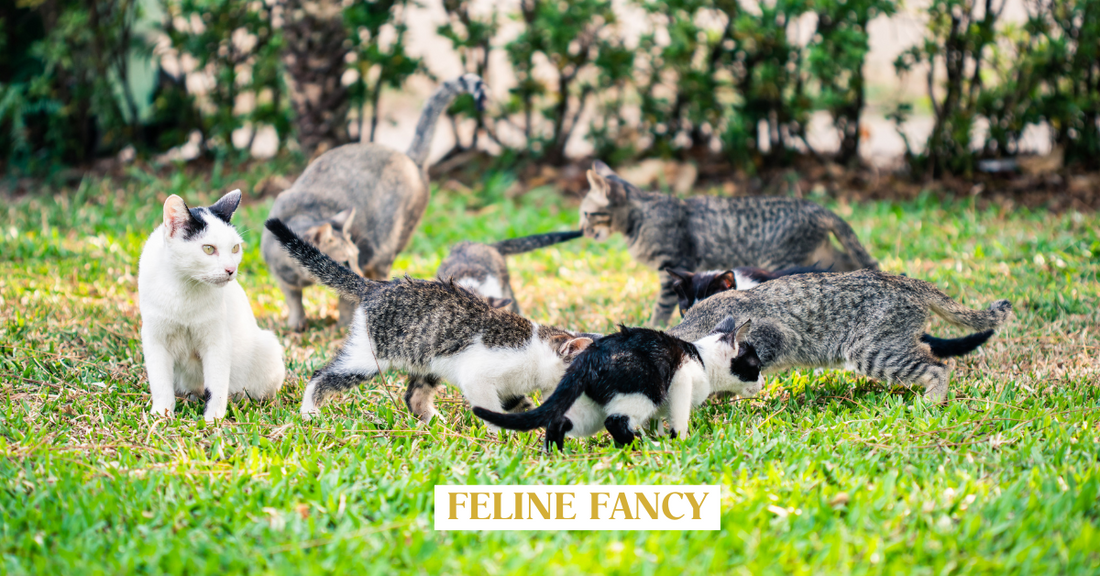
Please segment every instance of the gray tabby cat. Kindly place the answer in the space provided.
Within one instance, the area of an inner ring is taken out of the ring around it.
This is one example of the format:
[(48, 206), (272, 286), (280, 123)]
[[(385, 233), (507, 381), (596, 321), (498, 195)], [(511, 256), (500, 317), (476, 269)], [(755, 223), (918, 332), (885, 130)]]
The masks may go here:
[[(787, 276), (766, 282), (748, 291), (726, 291), (697, 302), (670, 334), (689, 341), (706, 335), (728, 315), (740, 322), (752, 320), (752, 328), (746, 341), (754, 346), (765, 372), (776, 372), (793, 366), (816, 367), (841, 367), (875, 379), (908, 385), (922, 384), (925, 398), (936, 403), (947, 398), (949, 370), (935, 353), (938, 349), (942, 356), (958, 355), (959, 348), (982, 342), (1012, 314), (1009, 300), (997, 300), (986, 310), (971, 310), (959, 304), (928, 282), (869, 269), (846, 273), (824, 273)], [(953, 340), (932, 339), (922, 333), (933, 312), (954, 325), (984, 332)]]
[[(327, 223), (348, 241), (339, 245), (344, 252), (323, 251), (367, 278), (383, 279), (388, 277), (395, 257), (407, 244), (412, 233), (424, 214), (430, 193), (427, 171), (427, 156), (438, 118), (456, 96), (463, 93), (472, 93), (480, 109), (485, 99), (483, 82), (477, 75), (468, 74), (445, 82), (430, 98), (423, 109), (412, 143), (405, 153), (378, 144), (360, 142), (337, 147), (314, 160), (292, 186), (276, 199), (269, 217), (283, 219), (291, 229), (312, 241), (316, 230)], [(269, 232), (265, 231), (261, 239), (262, 255), (285, 295), (290, 312), (288, 323), (294, 331), (305, 328), (305, 314), (302, 304), (302, 289), (315, 282), (309, 273), (287, 256)], [(353, 302), (342, 299), (340, 303), (340, 323), (346, 324), (354, 308)], [(356, 267), (341, 258), (349, 254), (346, 244), (353, 241), (357, 250)], [(337, 220), (350, 209), (357, 212)]]
[[(348, 337), (336, 358), (313, 374), (303, 396), (301, 412), (306, 419), (319, 412), (317, 407), (329, 394), (350, 388), (394, 367), (438, 383), (441, 378), (458, 385), (471, 405), (499, 412), (523, 403), (526, 395), (538, 389), (548, 393), (557, 385), (570, 361), (593, 341), (551, 326), (541, 326), (509, 311), (493, 308), (480, 297), (451, 283), (406, 279), (386, 282), (366, 280), (340, 265), (297, 236), (278, 219), (270, 219), (266, 226), (291, 255), (322, 283), (334, 289), (346, 299), (357, 303)], [(422, 406), (424, 420), (436, 414), (430, 394)]]
[(521, 313), (512, 289), (506, 261), (506, 256), (524, 253), (580, 237), (582, 231), (571, 231), (540, 234), (504, 240), (493, 244), (462, 242), (454, 246), (449, 254), (439, 266), (436, 275), (442, 281), (452, 280), (455, 284), (463, 287), (483, 297), (494, 307), (510, 307), (511, 311), (517, 314)]
[[(598, 161), (587, 174), (591, 188), (580, 206), (580, 226), (586, 236), (602, 242), (618, 231), (626, 236), (630, 254), (638, 261), (661, 273), (661, 291), (650, 320), (651, 325), (665, 325), (677, 304), (677, 295), (673, 287), (674, 278), (665, 271), (669, 268), (696, 271), (712, 268), (758, 267), (772, 270), (800, 266), (813, 266), (840, 271), (877, 267), (877, 263), (864, 249), (848, 224), (829, 210), (808, 201), (782, 197), (728, 197), (700, 196), (683, 199), (659, 193), (644, 192), (620, 178), (603, 163)], [(834, 235), (846, 251), (840, 251), (833, 246), (829, 235)]]

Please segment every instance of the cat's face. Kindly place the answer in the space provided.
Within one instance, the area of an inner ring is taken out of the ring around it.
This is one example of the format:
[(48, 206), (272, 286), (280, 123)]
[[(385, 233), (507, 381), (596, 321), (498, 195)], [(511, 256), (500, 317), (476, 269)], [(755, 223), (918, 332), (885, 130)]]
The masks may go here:
[(169, 196), (164, 205), (163, 216), (166, 245), (175, 268), (194, 281), (218, 287), (223, 286), (236, 278), (242, 255), (242, 239), (230, 222), (232, 215), (240, 203), (240, 190), (234, 190), (209, 207), (188, 208), (183, 199), (176, 195)]
[(580, 227), (585, 237), (599, 241), (607, 240), (615, 229), (615, 219), (622, 219), (624, 210), (627, 206), (626, 183), (620, 179), (602, 162), (596, 161), (594, 169), (587, 172), (590, 188), (580, 205)]
[(355, 216), (356, 208), (350, 208), (339, 213), (329, 220), (306, 230), (303, 237), (331, 259), (343, 266), (348, 268), (359, 276), (363, 275), (358, 263), (359, 259), (359, 248), (350, 236), (351, 224)]
[(763, 387), (764, 379), (761, 371), (762, 365), (753, 345), (746, 340), (751, 326), (751, 320), (738, 325), (729, 317), (716, 327), (714, 332), (703, 340), (712, 340), (705, 345), (707, 356), (705, 360), (708, 365), (708, 372), (714, 380), (711, 387), (715, 390), (732, 392), (742, 397), (749, 397), (757, 395)]

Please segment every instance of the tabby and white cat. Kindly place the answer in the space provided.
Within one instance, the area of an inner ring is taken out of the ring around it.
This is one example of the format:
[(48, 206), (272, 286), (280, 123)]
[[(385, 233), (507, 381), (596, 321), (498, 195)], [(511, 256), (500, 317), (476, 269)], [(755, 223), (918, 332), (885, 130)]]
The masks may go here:
[[(650, 321), (653, 325), (665, 325), (679, 300), (673, 288), (674, 278), (664, 271), (671, 268), (693, 271), (713, 268), (758, 267), (769, 269), (816, 265), (839, 271), (878, 267), (877, 263), (864, 249), (848, 224), (830, 211), (809, 201), (780, 197), (732, 197), (701, 196), (682, 199), (658, 193), (644, 192), (620, 178), (603, 163), (598, 161), (587, 174), (591, 188), (580, 205), (580, 227), (586, 236), (602, 242), (618, 231), (626, 236), (630, 253), (636, 260), (661, 272), (661, 291)], [(836, 237), (846, 251), (836, 250), (831, 241), (831, 235)]]
[[(324, 153), (311, 163), (293, 185), (276, 199), (269, 217), (283, 220), (295, 232), (309, 239), (308, 231), (336, 219), (337, 215), (355, 208), (354, 217), (348, 216), (346, 224), (333, 225), (357, 245), (357, 272), (370, 279), (388, 279), (394, 258), (405, 247), (424, 214), (430, 194), (427, 159), (437, 120), (457, 95), (469, 92), (480, 108), (485, 100), (484, 84), (477, 75), (467, 74), (443, 83), (429, 99), (421, 114), (412, 143), (404, 153), (380, 144), (363, 142), (344, 145)], [(283, 290), (290, 310), (289, 327), (300, 331), (306, 325), (301, 290), (313, 283), (312, 277), (286, 254), (266, 230), (261, 237), (261, 250), (270, 270)], [(354, 302), (340, 300), (340, 323), (346, 324), (354, 308)], [(323, 250), (338, 262), (344, 263), (342, 254)]]
[[(394, 367), (437, 383), (442, 378), (458, 386), (471, 405), (499, 411), (522, 402), (534, 390), (551, 391), (572, 358), (593, 341), (551, 326), (541, 326), (514, 313), (493, 307), (473, 293), (448, 282), (406, 279), (386, 282), (366, 280), (346, 269), (297, 236), (280, 221), (274, 218), (265, 224), (293, 258), (302, 264), (319, 282), (336, 290), (342, 297), (357, 303), (348, 338), (335, 358), (311, 377), (304, 394), (300, 413), (307, 418), (319, 412), (317, 407), (330, 393), (346, 390)], [(435, 412), (430, 393), (418, 406), (422, 419), (430, 419)]]
[[(668, 332), (682, 339), (701, 338), (726, 317), (753, 322), (746, 341), (754, 346), (766, 373), (793, 367), (842, 367), (866, 376), (894, 383), (923, 386), (925, 398), (935, 403), (946, 399), (950, 372), (940, 358), (967, 352), (990, 336), (1012, 313), (1009, 300), (994, 301), (987, 310), (971, 310), (959, 304), (928, 282), (871, 269), (853, 272), (794, 275), (773, 280), (747, 291), (726, 291), (700, 301), (688, 311), (681, 323)], [(935, 339), (922, 333), (933, 312), (952, 324), (982, 332), (954, 340)]]
[(752, 346), (745, 343), (744, 337), (750, 326), (749, 321), (737, 327), (731, 318), (715, 327), (712, 334), (692, 343), (652, 329), (620, 327), (620, 332), (600, 338), (574, 359), (554, 393), (538, 409), (518, 414), (502, 414), (479, 407), (474, 408), (475, 415), (502, 428), (528, 430), (546, 426), (546, 449), (562, 448), (564, 436), (585, 437), (606, 428), (618, 444), (630, 444), (636, 433), (652, 417), (660, 413), (669, 422), (671, 437), (686, 436), (691, 407), (700, 405), (713, 392), (732, 392), (741, 396), (755, 396), (761, 389), (760, 363)]
[(545, 247), (577, 238), (583, 234), (580, 230), (568, 232), (554, 232), (509, 239), (491, 244), (468, 242), (462, 242), (454, 246), (437, 270), (436, 277), (443, 281), (451, 281), (483, 297), (494, 307), (510, 307), (511, 311), (517, 314), (521, 313), (511, 286), (506, 260), (507, 256), (528, 252)]
[(241, 197), (238, 189), (227, 194), (211, 207), (188, 208), (180, 196), (171, 195), (163, 206), (163, 224), (155, 229), (145, 244), (140, 258), (138, 280), (142, 343), (152, 399), (152, 413), (159, 416), (171, 416), (174, 412), (176, 393), (206, 398), (204, 419), (210, 422), (225, 417), (229, 397), (246, 397), (265, 400), (274, 396), (282, 385), (285, 374), (281, 347), (274, 334), (257, 327), (247, 296), (237, 281), (242, 254), (242, 239), (230, 221)]

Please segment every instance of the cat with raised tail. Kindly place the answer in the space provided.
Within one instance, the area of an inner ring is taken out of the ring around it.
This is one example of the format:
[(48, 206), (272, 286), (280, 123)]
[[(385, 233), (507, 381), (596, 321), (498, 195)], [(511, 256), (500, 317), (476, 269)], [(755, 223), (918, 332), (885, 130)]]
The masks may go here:
[[(862, 270), (853, 272), (792, 275), (769, 281), (747, 291), (725, 291), (696, 303), (669, 333), (684, 339), (701, 338), (726, 317), (753, 322), (746, 341), (754, 346), (765, 372), (774, 372), (793, 367), (840, 367), (879, 380), (906, 385), (921, 385), (928, 402), (941, 402), (947, 398), (950, 371), (940, 359), (967, 353), (986, 341), (1012, 313), (1009, 300), (996, 300), (985, 310), (973, 310), (960, 305), (929, 282), (874, 270)], [(938, 339), (923, 333), (933, 313), (954, 325), (978, 332), (958, 339)]]
[[(667, 323), (678, 301), (668, 269), (692, 271), (718, 268), (727, 269), (748, 266), (772, 270), (800, 266), (815, 266), (838, 271), (877, 267), (877, 263), (865, 250), (849, 225), (834, 213), (810, 201), (781, 197), (734, 197), (698, 196), (683, 199), (659, 193), (644, 192), (616, 175), (606, 164), (597, 161), (587, 173), (590, 189), (580, 205), (580, 226), (586, 237), (602, 242), (616, 232), (625, 235), (630, 254), (638, 261), (658, 271), (661, 277), (660, 293), (649, 322), (657, 327)], [(830, 237), (835, 237), (843, 247), (843, 252), (834, 246)]]
[[(467, 93), (473, 96), (480, 110), (487, 96), (481, 78), (471, 73), (443, 83), (431, 96), (423, 108), (412, 142), (405, 153), (380, 144), (363, 142), (349, 144), (332, 149), (315, 159), (289, 189), (279, 194), (268, 217), (281, 219), (296, 233), (317, 245), (330, 257), (366, 278), (388, 279), (395, 258), (405, 247), (424, 214), (429, 197), (428, 154), (438, 119), (457, 95)], [(293, 330), (305, 329), (306, 317), (302, 302), (302, 289), (314, 283), (314, 278), (285, 253), (272, 235), (265, 230), (261, 239), (262, 254), (272, 274), (284, 293), (289, 310), (288, 325)], [(346, 325), (355, 307), (353, 302), (341, 298), (339, 306), (340, 322)]]
[(282, 385), (285, 374), (281, 347), (274, 334), (257, 326), (247, 296), (237, 281), (242, 254), (242, 239), (230, 221), (241, 199), (240, 190), (234, 190), (209, 207), (189, 208), (180, 196), (170, 195), (163, 207), (163, 223), (155, 229), (144, 245), (139, 265), (138, 281), (142, 344), (152, 400), (152, 414), (159, 416), (173, 416), (176, 394), (205, 398), (204, 419), (209, 422), (225, 418), (229, 398), (246, 397), (257, 400), (273, 398)]
[(282, 246), (321, 283), (337, 291), (344, 298), (356, 304), (347, 339), (336, 357), (312, 376), (303, 395), (301, 414), (306, 419), (318, 413), (318, 407), (329, 394), (349, 389), (391, 368), (402, 369), (433, 384), (409, 406), (425, 422), (437, 414), (432, 402), (435, 388), (442, 379), (458, 386), (471, 405), (501, 411), (526, 405), (526, 395), (536, 390), (551, 391), (572, 359), (591, 343), (593, 339), (550, 326), (542, 326), (509, 311), (493, 307), (477, 295), (451, 282), (415, 280), (372, 281), (354, 274), (293, 233), (286, 225), (274, 218), (265, 225)]
[(537, 409), (517, 414), (503, 414), (480, 407), (473, 408), (476, 416), (503, 428), (523, 431), (546, 426), (546, 449), (563, 448), (564, 437), (588, 437), (605, 427), (618, 444), (630, 444), (641, 427), (654, 416), (660, 414), (668, 421), (671, 437), (686, 436), (691, 407), (700, 405), (713, 392), (731, 392), (743, 397), (755, 396), (761, 389), (760, 363), (752, 346), (744, 341), (751, 323), (736, 325), (731, 317), (715, 327), (712, 333), (694, 342), (685, 341), (660, 331), (622, 326), (619, 332), (599, 339), (574, 359), (554, 393)]

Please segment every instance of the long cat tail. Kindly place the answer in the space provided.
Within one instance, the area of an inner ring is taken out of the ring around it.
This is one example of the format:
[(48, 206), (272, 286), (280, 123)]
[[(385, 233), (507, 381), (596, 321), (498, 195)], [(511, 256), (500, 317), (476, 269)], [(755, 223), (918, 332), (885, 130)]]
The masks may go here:
[(923, 334), (920, 339), (924, 343), (928, 344), (933, 355), (939, 358), (944, 358), (962, 356), (968, 354), (983, 344), (994, 334), (994, 330), (986, 330), (986, 331), (974, 333), (963, 337), (952, 339), (943, 339), (934, 337), (928, 334)]
[(547, 426), (549, 423), (565, 414), (583, 392), (583, 379), (575, 372), (569, 371), (549, 398), (536, 409), (516, 414), (506, 414), (494, 412), (480, 407), (474, 407), (473, 411), (476, 416), (490, 423), (506, 429), (525, 431)]
[(427, 170), (427, 160), (435, 128), (440, 115), (448, 108), (452, 100), (459, 94), (468, 93), (473, 96), (478, 112), (483, 109), (486, 98), (486, 93), (484, 83), (480, 77), (474, 74), (465, 74), (443, 83), (429, 98), (423, 109), (417, 124), (415, 134), (406, 154), (423, 170)]
[(334, 289), (341, 295), (353, 301), (359, 302), (370, 286), (368, 282), (347, 268), (340, 265), (309, 243), (303, 240), (292, 231), (279, 219), (273, 218), (266, 221), (265, 226), (273, 234), (288, 253), (312, 274), (321, 283)]
[(976, 310), (970, 309), (956, 302), (947, 295), (933, 287), (929, 290), (920, 292), (921, 297), (932, 310), (951, 324), (982, 332), (995, 329), (1005, 321), (1012, 312), (1011, 303), (1007, 300), (999, 300), (994, 302), (985, 310)]
[(577, 238), (583, 235), (583, 231), (558, 232), (532, 235), (523, 237), (503, 240), (492, 245), (504, 256), (528, 252), (548, 246)]
[(850, 225), (838, 216), (830, 212), (832, 219), (832, 231), (851, 259), (861, 268), (878, 269), (878, 263), (866, 250), (862, 245)]

